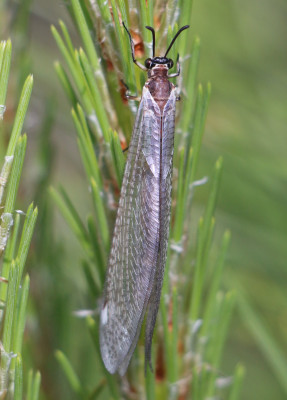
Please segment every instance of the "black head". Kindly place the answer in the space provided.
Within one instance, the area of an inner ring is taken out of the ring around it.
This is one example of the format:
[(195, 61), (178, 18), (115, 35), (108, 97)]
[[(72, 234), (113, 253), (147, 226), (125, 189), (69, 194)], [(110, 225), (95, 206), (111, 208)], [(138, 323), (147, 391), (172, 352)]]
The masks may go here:
[(174, 64), (172, 59), (166, 57), (168, 53), (173, 45), (175, 41), (181, 32), (186, 29), (189, 28), (189, 25), (185, 25), (177, 32), (170, 44), (164, 56), (162, 57), (155, 57), (155, 32), (153, 28), (149, 26), (145, 27), (152, 32), (153, 38), (153, 54), (152, 58), (149, 58), (145, 60), (145, 66), (147, 69), (151, 69), (155, 67), (157, 65), (166, 65), (168, 69), (172, 68)]
[(174, 64), (172, 59), (170, 59), (166, 57), (152, 57), (154, 58), (149, 58), (145, 60), (145, 67), (148, 69), (152, 69), (154, 66), (159, 65), (167, 65), (167, 68), (170, 69), (172, 68)]

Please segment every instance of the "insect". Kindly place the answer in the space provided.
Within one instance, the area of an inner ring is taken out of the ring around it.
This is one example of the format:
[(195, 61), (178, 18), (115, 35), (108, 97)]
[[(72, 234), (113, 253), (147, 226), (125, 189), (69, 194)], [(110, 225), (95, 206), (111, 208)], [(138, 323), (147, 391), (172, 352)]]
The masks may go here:
[(149, 365), (152, 371), (151, 356), (152, 339), (160, 302), (160, 298), (166, 261), (170, 220), (172, 178), (176, 93), (176, 88), (168, 79), (180, 75), (180, 66), (177, 60), (177, 72), (168, 75), (168, 70), (173, 67), (173, 60), (166, 57), (180, 33), (189, 27), (188, 25), (182, 27), (175, 35), (163, 57), (155, 57), (155, 31), (151, 26), (145, 27), (152, 32), (153, 42), (153, 57), (145, 60), (144, 66), (135, 59), (134, 44), (129, 31), (123, 23), (129, 37), (133, 62), (141, 69), (148, 72), (148, 79), (144, 85), (130, 143), (123, 181), (106, 277), (100, 320), (100, 348), (103, 361), (110, 374), (118, 371), (120, 375), (124, 375), (136, 346), (143, 321), (146, 314), (145, 335), (145, 366)]

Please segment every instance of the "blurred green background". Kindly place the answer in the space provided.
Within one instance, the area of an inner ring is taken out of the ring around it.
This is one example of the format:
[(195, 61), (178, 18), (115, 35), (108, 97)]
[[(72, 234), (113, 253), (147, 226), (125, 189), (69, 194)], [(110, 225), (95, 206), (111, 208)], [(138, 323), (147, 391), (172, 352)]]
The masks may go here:
[[(287, 138), (286, 88), (287, 80), (286, 68), (287, 62), (286, 42), (287, 30), (287, 3), (283, 1), (236, 1), (220, 2), (211, 0), (194, 2), (193, 16), (195, 29), (202, 41), (201, 80), (211, 79), (213, 91), (208, 117), (201, 162), (202, 172), (219, 152), (224, 158), (223, 176), (217, 210), (217, 224), (230, 227), (232, 234), (232, 242), (229, 254), (229, 267), (226, 271), (226, 284), (230, 287), (240, 284), (251, 303), (286, 356), (287, 309), (286, 294), (287, 227), (286, 196), (287, 169), (286, 164)], [(268, 363), (259, 348), (257, 338), (251, 335), (247, 328), (252, 321), (245, 321), (246, 315), (236, 314), (233, 323), (225, 354), (226, 364), (231, 365), (238, 359), (243, 361), (247, 369), (244, 386), (243, 398), (250, 399), (286, 399)]]
[[(223, 2), (211, 0), (194, 1), (191, 35), (199, 35), (202, 45), (200, 68), (200, 81), (211, 81), (213, 89), (202, 150), (198, 178), (208, 174), (220, 154), (225, 159), (216, 215), (218, 233), (228, 228), (232, 231), (232, 240), (225, 271), (225, 287), (235, 288), (249, 301), (260, 320), (280, 350), (282, 356), (286, 358), (287, 326), (287, 302), (286, 297), (287, 223), (286, 200), (287, 170), (286, 166), (287, 134), (287, 76), (286, 72), (287, 60), (287, 1), (248, 0)], [(64, 379), (54, 359), (53, 351), (58, 348), (68, 352), (79, 370), (93, 357), (87, 345), (88, 335), (82, 328), (83, 322), (73, 317), (72, 311), (82, 308), (94, 308), (93, 299), (87, 299), (83, 275), (80, 267), (81, 251), (75, 239), (58, 213), (52, 213), (47, 193), (41, 193), (41, 182), (47, 181), (57, 187), (58, 183), (64, 184), (82, 216), (88, 208), (89, 199), (77, 148), (69, 107), (53, 69), (53, 62), (60, 57), (49, 27), (61, 18), (68, 24), (75, 46), (79, 43), (64, 1), (33, 0), (27, 13), (28, 37), (23, 38), (17, 22), (17, 2), (10, 1), (7, 8), (1, 10), (0, 31), (2, 40), (12, 35), (14, 81), (9, 85), (15, 90), (19, 87), (17, 81), (25, 78), (16, 73), (20, 65), (24, 71), (33, 73), (35, 82), (26, 130), (28, 134), (28, 151), (22, 184), (22, 204), (28, 205), (36, 196), (42, 218), (53, 218), (53, 234), (42, 232), (40, 223), (30, 262), (32, 291), (31, 315), (28, 320), (30, 337), (27, 338), (34, 361), (41, 370), (44, 390), (50, 398), (59, 398), (51, 379), (58, 379), (60, 387)], [(242, 399), (285, 399), (286, 395), (263, 348), (260, 340), (252, 328), (253, 318), (238, 306), (233, 319), (223, 365), (224, 374), (229, 375), (238, 361), (242, 361), (247, 370), (242, 395)], [(44, 123), (47, 100), (50, 108), (55, 107), (55, 119), (50, 140), (44, 141), (39, 132), (50, 129)], [(43, 168), (41, 152), (50, 150), (53, 157), (48, 174)], [(47, 234), (51, 242), (49, 248), (37, 248), (37, 238)], [(195, 195), (198, 206), (206, 200), (207, 192), (204, 187)], [(61, 336), (63, 326), (73, 332), (68, 339)], [(50, 372), (54, 369), (57, 377)]]

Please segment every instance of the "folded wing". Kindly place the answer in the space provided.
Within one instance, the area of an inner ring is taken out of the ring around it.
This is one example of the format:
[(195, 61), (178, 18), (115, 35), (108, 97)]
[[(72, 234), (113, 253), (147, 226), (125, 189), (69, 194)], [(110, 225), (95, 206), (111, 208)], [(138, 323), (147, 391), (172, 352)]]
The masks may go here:
[[(108, 265), (100, 323), (100, 344), (102, 357), (108, 371), (114, 374), (117, 370), (122, 376), (125, 372), (139, 337), (141, 327), (153, 287), (159, 255), (160, 227), (160, 204), (162, 196), (160, 189), (160, 137), (161, 123), (160, 110), (145, 86), (137, 115), (129, 150), (122, 186), (110, 257)], [(165, 209), (171, 205), (166, 204)], [(162, 251), (166, 254), (166, 250)]]

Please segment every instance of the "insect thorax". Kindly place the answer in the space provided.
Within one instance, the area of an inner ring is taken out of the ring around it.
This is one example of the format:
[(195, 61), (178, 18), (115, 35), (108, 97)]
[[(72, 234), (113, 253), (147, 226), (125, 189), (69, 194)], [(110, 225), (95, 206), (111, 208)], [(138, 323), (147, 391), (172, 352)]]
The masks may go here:
[(170, 95), (173, 85), (168, 79), (168, 70), (162, 66), (157, 66), (152, 69), (148, 71), (148, 80), (146, 84), (152, 96), (162, 111)]

